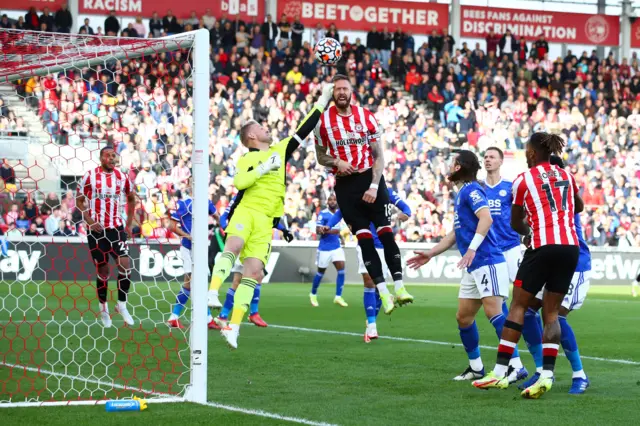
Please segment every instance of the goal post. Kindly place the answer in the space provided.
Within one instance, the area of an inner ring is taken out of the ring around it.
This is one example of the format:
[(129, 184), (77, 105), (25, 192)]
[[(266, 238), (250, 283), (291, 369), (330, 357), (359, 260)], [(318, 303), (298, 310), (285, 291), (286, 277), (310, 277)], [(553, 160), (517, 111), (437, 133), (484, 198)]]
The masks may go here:
[[(28, 131), (25, 155), (8, 161), (16, 176), (15, 185), (0, 185), (0, 212), (5, 250), (0, 252), (0, 408), (12, 407), (103, 404), (107, 399), (142, 397), (151, 402), (191, 401), (204, 404), (207, 399), (207, 342), (209, 131), (209, 32), (203, 29), (158, 39), (122, 38), (0, 29), (0, 96), (9, 110), (12, 122)], [(77, 183), (84, 173), (98, 165), (99, 150), (108, 144), (125, 154), (128, 146), (144, 147), (127, 168), (122, 154), (119, 168), (131, 177), (146, 170), (143, 166), (146, 161), (165, 183), (153, 185), (134, 179), (137, 194), (136, 219), (139, 235), (129, 241), (128, 249), (132, 262), (128, 307), (136, 322), (130, 327), (113, 310), (118, 297), (118, 270), (112, 259), (108, 301), (114, 326), (103, 328), (96, 291), (96, 270), (87, 244), (86, 230), (74, 210)], [(187, 190), (193, 199), (192, 260), (191, 296), (181, 317), (186, 329), (169, 328), (166, 322), (182, 286), (183, 272), (179, 239), (167, 229), (167, 216), (175, 202), (172, 192), (177, 189)], [(170, 163), (173, 168), (180, 167), (183, 160), (192, 178), (186, 182), (175, 180), (158, 167)], [(48, 219), (54, 218), (61, 227), (51, 235)]]

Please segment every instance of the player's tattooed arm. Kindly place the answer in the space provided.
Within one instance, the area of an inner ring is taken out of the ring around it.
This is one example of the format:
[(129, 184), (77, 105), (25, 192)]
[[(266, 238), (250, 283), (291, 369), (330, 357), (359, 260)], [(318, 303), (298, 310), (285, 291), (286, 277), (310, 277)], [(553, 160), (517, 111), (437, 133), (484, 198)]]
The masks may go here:
[(384, 169), (384, 156), (382, 144), (380, 140), (377, 141), (370, 144), (370, 145), (374, 162), (373, 166), (373, 170), (372, 185), (379, 185)]
[(521, 235), (526, 236), (530, 235), (531, 231), (530, 227), (526, 221), (526, 214), (523, 206), (513, 204), (511, 208), (511, 226), (515, 231)]
[(318, 164), (327, 167), (337, 167), (338, 163), (340, 160), (333, 157), (327, 153), (327, 147), (317, 144), (315, 146), (316, 155)]

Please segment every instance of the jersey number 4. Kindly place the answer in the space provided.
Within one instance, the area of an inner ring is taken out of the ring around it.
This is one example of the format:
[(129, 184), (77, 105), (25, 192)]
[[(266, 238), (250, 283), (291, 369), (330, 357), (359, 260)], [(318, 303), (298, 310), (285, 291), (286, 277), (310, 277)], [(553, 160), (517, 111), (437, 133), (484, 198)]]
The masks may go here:
[[(569, 182), (567, 179), (562, 181), (557, 181), (552, 185), (556, 188), (559, 188), (562, 195), (562, 202), (561, 211), (566, 211), (567, 207), (567, 202)], [(552, 188), (550, 184), (544, 184), (540, 187), (544, 190), (551, 209), (554, 212), (558, 211), (556, 203), (552, 193)]]

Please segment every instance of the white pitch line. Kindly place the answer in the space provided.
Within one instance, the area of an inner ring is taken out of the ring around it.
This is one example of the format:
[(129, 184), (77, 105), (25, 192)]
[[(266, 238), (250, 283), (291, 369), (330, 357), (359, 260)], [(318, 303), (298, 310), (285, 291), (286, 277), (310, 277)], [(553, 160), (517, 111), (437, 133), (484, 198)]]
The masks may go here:
[[(345, 332), (341, 331), (317, 329), (289, 326), (268, 324), (270, 328), (283, 329), (295, 331), (318, 333), (340, 335), (362, 337), (363, 333)], [(406, 338), (391, 336), (379, 336), (379, 339), (383, 339), (395, 341), (430, 344), (434, 345), (463, 347), (461, 343), (446, 342), (423, 339)], [(640, 362), (629, 360), (612, 359), (599, 357), (581, 355), (581, 359), (586, 359), (598, 361), (629, 365), (640, 365)], [(492, 346), (481, 345), (479, 348), (496, 350), (496, 347)], [(564, 354), (560, 354), (558, 355), (565, 356)]]
[[(0, 362), (0, 366), (4, 366), (12, 368), (24, 369), (33, 372), (38, 372), (46, 375), (50, 375), (88, 383), (136, 392), (143, 392), (161, 398), (154, 400), (148, 400), (148, 402), (188, 402), (181, 398), (169, 397), (165, 394), (143, 390), (134, 389), (118, 384), (105, 382), (78, 376), (25, 366), (12, 364), (8, 364)], [(208, 402), (203, 405), (224, 410), (273, 419), (311, 426), (339, 426), (334, 424), (323, 422), (318, 422), (302, 418), (286, 416), (261, 410), (249, 409), (213, 402)], [(7, 404), (1, 403), (0, 408), (21, 407), (30, 407), (46, 404), (32, 403), (9, 403)], [(65, 400), (51, 405), (76, 405), (74, 404), (68, 404)], [(93, 405), (100, 404), (100, 402), (86, 402), (78, 405)], [(166, 400), (161, 399), (166, 397)]]

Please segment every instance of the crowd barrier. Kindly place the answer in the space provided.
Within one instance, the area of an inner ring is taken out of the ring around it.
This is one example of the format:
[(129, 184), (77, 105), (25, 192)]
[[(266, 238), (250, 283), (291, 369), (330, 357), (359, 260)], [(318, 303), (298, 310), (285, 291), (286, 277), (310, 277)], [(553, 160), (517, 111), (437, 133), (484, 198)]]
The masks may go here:
[[(18, 241), (9, 241), (6, 256), (0, 256), (0, 280), (5, 283), (17, 281), (79, 281), (95, 279), (94, 267), (86, 243), (80, 238), (42, 238), (26, 237)], [(133, 281), (176, 280), (184, 274), (177, 240), (162, 244), (141, 241), (130, 244), (130, 254), (134, 263), (132, 274)], [(274, 241), (272, 255), (266, 268), (268, 272), (265, 282), (309, 282), (315, 273), (315, 266), (317, 242), (293, 242), (289, 244), (282, 241)], [(640, 249), (592, 248), (592, 284), (608, 285), (625, 284), (634, 279), (640, 269)], [(456, 251), (451, 249), (416, 271), (405, 268), (404, 279), (407, 284), (436, 283), (457, 283), (461, 277), (461, 271), (456, 267), (461, 255)], [(358, 272), (357, 254), (353, 243), (345, 246), (346, 260), (346, 282), (359, 284), (362, 280)], [(431, 244), (400, 244), (404, 265), (414, 250), (427, 250)], [(335, 278), (335, 270), (330, 266), (323, 280), (332, 282)]]

